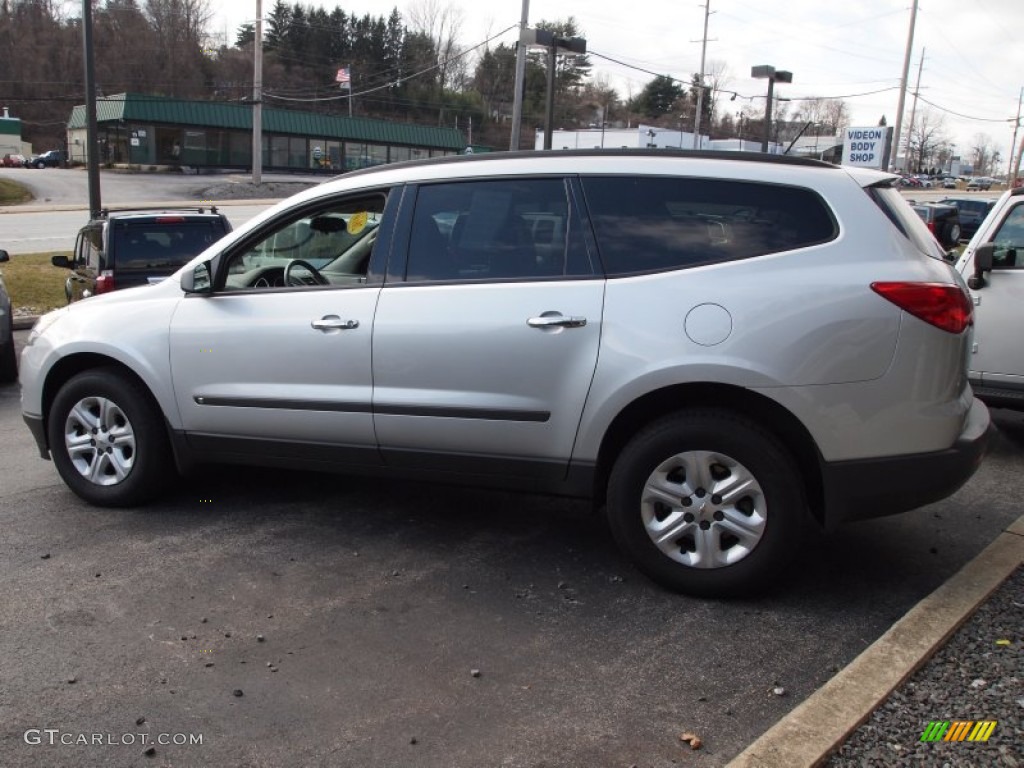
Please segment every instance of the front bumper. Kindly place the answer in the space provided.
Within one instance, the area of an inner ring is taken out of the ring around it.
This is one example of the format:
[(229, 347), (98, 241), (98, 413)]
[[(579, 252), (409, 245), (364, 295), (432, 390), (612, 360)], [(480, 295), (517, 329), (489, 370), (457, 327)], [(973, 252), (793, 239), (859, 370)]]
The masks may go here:
[(937, 452), (828, 463), (823, 466), (825, 501), (825, 527), (831, 530), (842, 522), (896, 514), (944, 499), (954, 493), (967, 482), (977, 469), (986, 451), (992, 428), (989, 412), (984, 403), (975, 398), (960, 436), (951, 448)]

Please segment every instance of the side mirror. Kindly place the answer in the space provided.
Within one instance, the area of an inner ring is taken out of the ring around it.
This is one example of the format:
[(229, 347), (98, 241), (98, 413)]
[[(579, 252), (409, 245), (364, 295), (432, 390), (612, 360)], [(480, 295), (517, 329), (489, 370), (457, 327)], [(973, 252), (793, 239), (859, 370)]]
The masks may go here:
[(73, 262), (70, 261), (66, 255), (55, 255), (51, 257), (51, 264), (56, 267), (71, 269), (74, 267)]
[(180, 280), (180, 285), (183, 291), (187, 294), (207, 294), (211, 293), (212, 286), (211, 275), (211, 262), (207, 261), (195, 266), (192, 270), (188, 270), (183, 273)]
[(995, 246), (993, 243), (987, 243), (978, 247), (975, 251), (973, 259), (974, 269), (973, 275), (968, 280), (968, 285), (970, 289), (977, 290), (985, 286), (985, 282), (984, 273), (991, 271), (993, 263), (993, 258)]

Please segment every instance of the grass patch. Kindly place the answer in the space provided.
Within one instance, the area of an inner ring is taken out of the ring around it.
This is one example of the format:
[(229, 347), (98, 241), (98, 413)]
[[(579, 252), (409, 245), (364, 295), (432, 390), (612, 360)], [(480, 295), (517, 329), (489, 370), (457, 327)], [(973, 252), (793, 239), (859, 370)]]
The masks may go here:
[(17, 182), (4, 178), (0, 178), (0, 205), (20, 203), (31, 201), (34, 197), (27, 187)]
[(28, 308), (34, 315), (67, 305), (64, 286), (69, 270), (54, 267), (50, 262), (51, 256), (62, 253), (70, 257), (70, 251), (31, 254), (11, 255), (10, 261), (0, 264), (4, 282), (10, 295), (13, 308)]

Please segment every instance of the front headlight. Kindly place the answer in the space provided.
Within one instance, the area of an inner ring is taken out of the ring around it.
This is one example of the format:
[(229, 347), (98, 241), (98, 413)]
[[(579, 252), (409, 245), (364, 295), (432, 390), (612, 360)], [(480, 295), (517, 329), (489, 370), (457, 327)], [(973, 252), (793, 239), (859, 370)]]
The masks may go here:
[(47, 313), (41, 316), (33, 326), (26, 342), (26, 346), (32, 346), (37, 339), (44, 334), (47, 329), (64, 313), (68, 311), (67, 306)]

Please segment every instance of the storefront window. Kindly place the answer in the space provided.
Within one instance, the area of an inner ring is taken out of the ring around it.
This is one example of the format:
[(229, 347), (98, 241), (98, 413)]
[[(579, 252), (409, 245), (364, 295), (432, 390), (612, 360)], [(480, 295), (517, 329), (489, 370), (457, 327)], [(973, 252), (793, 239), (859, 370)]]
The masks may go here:
[(270, 139), (270, 149), (269, 164), (265, 160), (265, 164), (274, 167), (288, 167), (288, 137), (284, 136), (272, 136)]
[(398, 162), (411, 159), (411, 151), (409, 147), (392, 146), (390, 149), (390, 162)]
[(308, 143), (306, 138), (292, 137), (288, 139), (289, 145), (288, 166), (294, 168), (308, 168), (307, 161)]
[(345, 142), (345, 170), (353, 170), (365, 167), (369, 164), (368, 150), (367, 145), (362, 143)]

